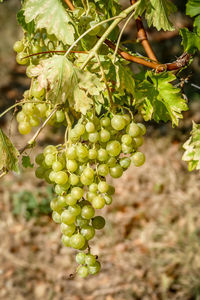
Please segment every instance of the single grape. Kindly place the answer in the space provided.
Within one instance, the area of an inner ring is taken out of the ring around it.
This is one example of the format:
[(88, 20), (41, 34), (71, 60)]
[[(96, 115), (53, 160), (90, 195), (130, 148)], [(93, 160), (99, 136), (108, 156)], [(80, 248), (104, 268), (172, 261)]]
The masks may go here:
[(63, 168), (63, 167), (62, 163), (56, 160), (57, 161), (53, 161), (52, 166), (53, 171), (58, 172), (62, 170)]
[(83, 124), (79, 124), (79, 122), (74, 128), (75, 133), (79, 136), (82, 136), (85, 132), (85, 126)]
[(104, 195), (104, 197), (106, 205), (111, 205), (112, 203), (112, 197), (108, 195)]
[(47, 148), (46, 146), (43, 152), (44, 156), (46, 156), (46, 155), (51, 153), (52, 154), (56, 153), (57, 151), (56, 147), (52, 145), (48, 145)]
[(83, 175), (86, 177), (90, 179), (93, 179), (94, 177), (94, 170), (92, 168), (88, 167), (86, 167), (83, 171)]
[(32, 115), (30, 116), (34, 115), (35, 111), (36, 113), (36, 108), (35, 104), (31, 103), (25, 103), (23, 106), (23, 112), (27, 115)]
[(79, 252), (76, 256), (76, 262), (79, 264), (83, 264), (81, 265), (85, 264), (85, 260), (86, 254), (83, 252)]
[(62, 210), (58, 205), (58, 201), (57, 198), (54, 198), (54, 199), (50, 201), (50, 208), (54, 211), (58, 212), (59, 214), (63, 211)]
[(82, 249), (80, 248), (84, 247), (85, 243), (85, 239), (82, 234), (77, 233), (77, 234), (72, 235), (70, 239), (70, 243), (71, 247), (73, 247), (75, 249)]
[(97, 157), (100, 162), (107, 161), (108, 157), (108, 153), (105, 149), (101, 148), (98, 150), (98, 156)]
[(108, 118), (110, 117), (104, 117), (100, 120), (101, 126), (105, 127), (109, 127), (111, 123), (110, 119)]
[(25, 122), (29, 121), (29, 117), (27, 116), (23, 110), (19, 112), (18, 111), (16, 118), (17, 122), (20, 123), (25, 121)]
[(40, 87), (38, 82), (37, 81), (33, 81), (32, 87), (31, 88), (31, 92), (32, 96), (40, 99), (41, 98), (42, 98), (45, 92), (45, 89)]
[(31, 131), (31, 126), (29, 122), (20, 122), (18, 125), (18, 129), (20, 133), (20, 134), (25, 135), (30, 133)]
[(41, 167), (38, 167), (35, 171), (35, 176), (40, 179), (44, 178), (45, 169), (44, 168), (40, 166)]
[(58, 110), (55, 115), (56, 122), (60, 123), (64, 122), (65, 118), (65, 115), (63, 111), (62, 110)]
[(89, 191), (86, 195), (86, 199), (90, 202), (92, 202), (93, 198), (97, 196), (97, 193), (93, 192), (91, 192)]
[(78, 162), (77, 164), (76, 160), (67, 160), (67, 164), (66, 164), (68, 171), (72, 173), (76, 171), (78, 168)]
[(94, 237), (95, 233), (95, 229), (91, 226), (87, 225), (88, 226), (83, 226), (81, 229), (81, 233), (84, 237), (86, 240), (90, 240)]
[(108, 167), (114, 167), (117, 163), (117, 161), (115, 157), (110, 157), (107, 162)]
[(79, 177), (75, 174), (70, 174), (69, 179), (70, 184), (74, 186), (78, 185), (79, 181)]
[(85, 258), (85, 264), (89, 266), (91, 266), (95, 265), (96, 261), (96, 257), (95, 256), (91, 254), (87, 254)]
[(55, 160), (55, 156), (54, 155), (50, 153), (51, 154), (47, 154), (45, 157), (45, 162), (48, 167), (51, 167)]
[(23, 41), (19, 40), (20, 41), (16, 41), (13, 46), (13, 50), (18, 53), (23, 51), (24, 47)]
[(110, 140), (110, 136), (111, 136), (109, 131), (105, 129), (101, 129), (100, 134), (100, 141), (103, 143), (105, 143), (109, 141)]
[(66, 184), (68, 180), (68, 176), (66, 172), (62, 171), (60, 171), (56, 173), (55, 178), (55, 182), (60, 185), (64, 185)]
[(62, 235), (62, 236), (61, 240), (64, 246), (67, 247), (71, 247), (70, 241), (70, 237), (66, 235)]
[(89, 187), (89, 191), (94, 193), (97, 192), (98, 188), (98, 185), (96, 183), (92, 183)]
[(76, 150), (75, 146), (72, 146), (66, 149), (66, 157), (69, 159), (73, 160), (77, 158), (76, 151)]
[(74, 224), (68, 225), (64, 224), (66, 223), (61, 223), (60, 230), (61, 228), (61, 233), (67, 236), (71, 237), (74, 233), (76, 229), (76, 226)]
[(111, 177), (116, 178), (118, 178), (122, 176), (123, 172), (123, 168), (119, 165), (118, 164), (112, 168), (110, 168), (110, 172), (109, 170)]
[(68, 205), (75, 205), (77, 203), (77, 199), (74, 198), (71, 194), (67, 194), (65, 197), (66, 203)]
[(145, 155), (141, 152), (138, 152), (134, 153), (131, 157), (131, 159), (133, 163), (136, 167), (142, 166), (145, 162)]
[(134, 138), (134, 142), (135, 142), (137, 148), (138, 148), (143, 145), (144, 139), (143, 141), (143, 137), (139, 136), (140, 137)]
[(46, 104), (40, 103), (42, 104), (37, 104), (36, 109), (37, 107), (37, 115), (42, 118), (44, 118), (46, 116), (47, 108)]
[(55, 189), (56, 194), (60, 195), (65, 194), (66, 194), (66, 192), (69, 188), (70, 186), (68, 181), (66, 184), (61, 186), (62, 185), (56, 184)]
[(27, 56), (25, 53), (21, 52), (19, 52), (16, 57), (16, 59), (17, 63), (21, 65), (25, 65), (29, 62), (29, 58), (25, 57)]
[(30, 124), (32, 127), (36, 127), (40, 125), (40, 119), (38, 117), (32, 116), (30, 118)]
[(132, 137), (137, 137), (141, 134), (141, 130), (139, 126), (136, 124), (132, 122), (132, 123), (129, 124), (131, 125), (128, 125), (126, 130), (127, 134), (128, 134)]
[(44, 156), (43, 153), (40, 153), (36, 156), (35, 161), (38, 165), (41, 165), (44, 160)]
[(86, 278), (89, 274), (89, 272), (88, 267), (84, 266), (79, 266), (77, 270), (77, 274), (82, 278)]
[(128, 169), (131, 163), (131, 159), (129, 157), (125, 157), (121, 159), (120, 160), (120, 164), (123, 169)]
[(76, 222), (77, 226), (81, 227), (82, 229), (84, 226), (88, 226), (89, 222), (89, 220), (87, 219), (82, 218), (84, 217), (78, 216), (77, 215)]
[(92, 225), (95, 229), (99, 230), (103, 228), (104, 228), (105, 224), (105, 219), (101, 216), (97, 216), (93, 218), (92, 221)]
[(97, 260), (96, 263), (94, 265), (90, 266), (88, 266), (89, 274), (94, 275), (98, 273), (99, 273), (100, 269), (101, 271), (101, 266), (99, 262)]
[(122, 130), (125, 126), (126, 125), (125, 118), (124, 120), (123, 116), (119, 115), (115, 115), (111, 120), (111, 124), (113, 128), (114, 129), (118, 131)]
[(90, 149), (88, 154), (88, 158), (91, 160), (93, 160), (97, 158), (97, 154), (98, 154), (96, 149)]
[(105, 201), (103, 197), (99, 195), (95, 197), (94, 197), (92, 201), (92, 204), (95, 209), (102, 209), (105, 205)]
[(114, 157), (119, 155), (121, 151), (121, 145), (118, 141), (114, 140), (115, 141), (111, 141), (107, 144), (106, 149), (110, 156), (114, 156)]
[(109, 186), (106, 181), (100, 181), (98, 184), (98, 189), (100, 193), (105, 193), (109, 190)]
[(109, 171), (109, 167), (105, 164), (100, 164), (102, 165), (99, 165), (97, 169), (98, 173), (100, 176), (104, 176), (104, 177), (108, 175)]
[(88, 149), (84, 146), (82, 144), (78, 144), (76, 148), (76, 152), (77, 156), (81, 158), (85, 158), (88, 157)]
[(66, 225), (70, 225), (74, 223), (75, 223), (76, 218), (77, 217), (73, 215), (70, 211), (66, 210), (64, 210), (61, 215), (61, 219), (62, 223), (65, 223)]
[(73, 187), (71, 191), (71, 194), (74, 199), (79, 200), (83, 197), (84, 192), (82, 188), (78, 187)]
[(86, 127), (85, 127), (87, 132), (90, 133), (96, 132), (95, 131), (95, 127), (94, 123), (90, 122), (89, 121), (86, 125)]
[(93, 182), (93, 178), (89, 178), (85, 176), (84, 175), (83, 173), (80, 177), (80, 180), (83, 185), (89, 185)]
[(77, 203), (76, 205), (70, 206), (68, 208), (69, 211), (72, 215), (77, 216), (80, 214), (81, 214), (81, 208)]
[(123, 117), (126, 123), (127, 126), (131, 121), (131, 119), (129, 115), (129, 114), (124, 114)]
[(55, 182), (55, 178), (56, 172), (55, 171), (51, 171), (49, 174), (49, 178), (51, 182)]
[(137, 125), (141, 130), (141, 134), (144, 135), (146, 134), (146, 129), (145, 125), (141, 123), (137, 123)]
[(66, 201), (65, 196), (60, 195), (58, 198), (57, 203), (58, 207), (62, 208), (66, 207)]
[[(122, 144), (122, 151), (124, 154), (128, 154), (132, 152), (133, 150), (133, 146), (132, 145), (128, 146), (129, 145)], [(134, 146), (136, 147), (134, 140), (133, 143), (134, 141)]]
[(121, 140), (122, 144), (124, 144), (128, 146), (130, 146), (132, 143), (132, 137), (130, 135), (126, 134), (124, 134), (123, 136), (122, 134)]
[(95, 213), (94, 208), (90, 205), (86, 205), (82, 207), (81, 216), (86, 219), (91, 219), (94, 215)]
[(61, 222), (61, 217), (59, 213), (55, 211), (53, 211), (52, 216), (53, 221), (56, 223), (60, 224)]
[(89, 141), (92, 143), (97, 143), (99, 140), (99, 133), (97, 132), (92, 132), (94, 133), (90, 133), (88, 136)]

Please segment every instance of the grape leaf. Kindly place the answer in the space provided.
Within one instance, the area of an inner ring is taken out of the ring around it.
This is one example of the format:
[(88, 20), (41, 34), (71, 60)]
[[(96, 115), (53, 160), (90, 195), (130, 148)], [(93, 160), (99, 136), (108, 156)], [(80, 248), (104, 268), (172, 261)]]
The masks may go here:
[(197, 124), (193, 122), (193, 127), (190, 138), (184, 143), (183, 147), (185, 151), (183, 155), (182, 159), (188, 163), (188, 169), (189, 171), (193, 171), (195, 169), (200, 170), (200, 124)]
[(74, 105), (74, 109), (79, 112), (80, 112), (85, 115), (90, 108), (93, 103), (93, 100), (89, 97), (87, 95), (85, 91), (81, 89), (77, 86), (74, 90), (74, 100), (75, 104)]
[(186, 14), (190, 16), (191, 17), (198, 16), (196, 15), (200, 14), (200, 1), (198, 0), (189, 0), (186, 5)]
[(166, 122), (170, 120), (172, 122), (172, 126), (176, 125), (177, 127), (179, 121), (182, 117), (182, 111), (186, 111), (188, 108), (185, 100), (181, 96), (180, 90), (172, 85), (171, 82), (177, 78), (171, 73), (167, 72), (159, 74), (154, 73), (150, 71), (146, 73), (146, 78), (142, 82), (138, 82), (137, 89), (135, 89), (135, 95), (134, 104), (141, 113), (146, 121), (153, 119), (157, 122), (162, 121)]
[(121, 90), (122, 91), (126, 90), (129, 93), (133, 95), (134, 95), (135, 87), (135, 82), (130, 69), (123, 65), (119, 62), (115, 63), (116, 81), (116, 85), (117, 89)]
[(22, 28), (30, 34), (34, 32), (35, 28), (35, 26), (34, 21), (32, 21), (28, 23), (26, 23), (24, 14), (24, 10), (21, 9), (17, 14), (17, 20), (20, 26), (21, 24)]
[(138, 3), (136, 7), (135, 14), (135, 19), (136, 17), (137, 19), (138, 15), (142, 15), (145, 11), (145, 17), (147, 21), (149, 27), (153, 25), (157, 30), (161, 30), (162, 29), (166, 31), (170, 31), (174, 30), (174, 26), (173, 25), (169, 19), (170, 14), (175, 12), (176, 11), (176, 7), (171, 1), (165, 0), (139, 0)]
[(34, 164), (31, 163), (30, 156), (22, 156), (22, 164), (24, 168), (29, 168), (27, 167), (33, 168)]
[(184, 48), (185, 51), (189, 53), (194, 53), (196, 50), (197, 48), (200, 52), (200, 35), (197, 34), (199, 33), (192, 32), (187, 29), (188, 28), (184, 28), (180, 30), (180, 33), (182, 37), (182, 44)]
[(71, 45), (74, 41), (74, 37), (75, 31), (73, 26), (73, 22), (69, 15), (62, 4), (60, 0), (26, 0), (23, 6), (26, 24), (27, 23), (34, 21), (37, 29), (45, 28), (49, 34), (54, 34), (58, 40), (63, 42), (65, 44)]
[(18, 160), (19, 153), (10, 140), (0, 128), (0, 158), (1, 156), (0, 165), (0, 170), (3, 170), (14, 171), (17, 173), (19, 173), (19, 169)]

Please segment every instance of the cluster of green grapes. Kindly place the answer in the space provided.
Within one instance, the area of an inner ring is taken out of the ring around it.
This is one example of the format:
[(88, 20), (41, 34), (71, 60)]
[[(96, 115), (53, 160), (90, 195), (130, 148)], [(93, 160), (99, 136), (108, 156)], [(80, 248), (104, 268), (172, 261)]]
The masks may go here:
[(115, 191), (114, 187), (107, 183), (106, 177), (109, 173), (113, 178), (118, 178), (122, 176), (123, 172), (128, 169), (132, 161), (135, 166), (141, 166), (145, 160), (145, 155), (141, 152), (137, 151), (143, 142), (143, 136), (147, 130), (143, 124), (133, 122), (128, 114), (116, 114), (111, 117), (107, 116), (102, 117), (100, 120), (95, 116), (81, 118), (78, 122), (69, 132), (67, 145), (60, 145), (56, 146), (50, 145), (45, 148), (43, 153), (40, 153), (36, 158), (36, 162), (39, 166), (36, 170), (36, 177), (43, 178), (49, 183), (54, 184), (57, 197), (51, 201), (52, 217), (55, 222), (60, 224), (62, 235), (62, 241), (65, 246), (80, 250), (82, 251), (77, 255), (76, 260), (80, 265), (77, 270), (78, 276), (85, 277), (89, 275), (98, 273), (100, 269), (100, 264), (89, 251), (87, 255), (83, 252), (86, 248), (90, 249), (88, 243), (95, 235), (95, 230), (102, 229), (105, 224), (105, 220), (100, 216), (95, 216), (95, 209), (99, 210), (112, 203), (112, 196)]

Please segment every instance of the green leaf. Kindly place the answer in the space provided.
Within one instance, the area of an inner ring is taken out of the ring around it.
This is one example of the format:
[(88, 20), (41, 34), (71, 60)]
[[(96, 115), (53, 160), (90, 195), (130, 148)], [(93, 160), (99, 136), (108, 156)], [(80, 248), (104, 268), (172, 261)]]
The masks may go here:
[(200, 15), (198, 15), (195, 19), (194, 24), (193, 22), (193, 26), (197, 28), (198, 34), (199, 36), (200, 34)]
[(27, 167), (33, 168), (34, 164), (31, 163), (30, 156), (22, 156), (22, 164), (24, 168), (29, 168)]
[(170, 120), (172, 122), (172, 126), (176, 125), (177, 127), (179, 121), (182, 117), (182, 111), (186, 111), (188, 108), (185, 100), (181, 96), (180, 90), (172, 85), (171, 82), (177, 78), (171, 73), (167, 72), (159, 74), (148, 71), (146, 77), (142, 82), (138, 83), (137, 88), (135, 91), (135, 98), (134, 103), (136, 107), (141, 113), (146, 121), (153, 119), (157, 122), (162, 121), (166, 122)]
[(74, 90), (74, 100), (75, 104), (74, 105), (74, 109), (79, 112), (80, 112), (85, 115), (89, 109), (90, 109), (92, 104), (93, 104), (93, 100), (89, 97), (87, 95), (85, 91), (81, 89), (77, 86)]
[(70, 17), (60, 0), (26, 0), (23, 6), (26, 24), (27, 23), (34, 21), (37, 29), (45, 28), (48, 34), (54, 34), (58, 40), (63, 42), (65, 44), (71, 45), (74, 41), (74, 37), (75, 31), (73, 25), (72, 27), (73, 22)]
[(21, 9), (17, 14), (17, 20), (19, 24), (20, 25), (21, 25), (23, 29), (29, 33), (29, 34), (34, 33), (35, 27), (34, 21), (32, 21), (28, 23), (26, 23), (24, 14), (24, 10)]
[(185, 151), (183, 155), (182, 159), (188, 163), (188, 169), (189, 171), (193, 171), (195, 169), (200, 170), (200, 124), (197, 124), (193, 122), (193, 127), (190, 138), (184, 143), (183, 147)]
[(170, 31), (174, 30), (174, 27), (169, 18), (170, 14), (175, 12), (176, 11), (176, 7), (171, 1), (167, 0), (139, 0), (136, 8), (135, 15), (135, 19), (136, 17), (137, 19), (138, 15), (142, 15), (145, 11), (145, 17), (147, 21), (149, 27), (152, 26), (156, 27), (157, 31), (162, 29), (166, 31)]
[(10, 140), (0, 128), (0, 158), (1, 156), (0, 165), (0, 170), (14, 171), (17, 173), (19, 173), (19, 169), (18, 160), (19, 153)]
[(198, 0), (189, 0), (186, 5), (186, 14), (190, 16), (191, 17), (198, 16), (196, 15), (200, 14), (200, 1)]
[(116, 79), (116, 88), (118, 88), (120, 92), (125, 90), (132, 95), (134, 95), (135, 89), (135, 82), (130, 69), (123, 65), (119, 62), (118, 61), (115, 65)]
[(189, 53), (193, 53), (198, 49), (200, 52), (200, 35), (194, 32), (190, 32), (187, 28), (184, 28), (180, 30), (180, 33), (182, 37), (182, 44), (184, 48), (185, 51)]

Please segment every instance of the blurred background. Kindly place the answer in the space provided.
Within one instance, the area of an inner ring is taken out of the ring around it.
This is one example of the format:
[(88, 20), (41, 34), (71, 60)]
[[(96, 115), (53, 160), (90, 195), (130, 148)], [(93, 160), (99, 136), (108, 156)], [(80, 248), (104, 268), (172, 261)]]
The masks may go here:
[[(189, 101), (190, 111), (184, 113), (184, 118), (179, 127), (173, 130), (170, 124), (157, 124), (149, 122), (143, 150), (147, 159), (146, 164), (139, 168), (131, 167), (120, 179), (113, 182), (116, 188), (116, 192), (112, 206), (103, 209), (102, 214), (106, 217), (107, 225), (96, 237), (92, 242), (93, 252), (99, 256), (102, 263), (102, 270), (99, 275), (82, 280), (78, 278), (69, 279), (69, 275), (75, 271), (76, 267), (74, 250), (64, 248), (61, 244), (59, 226), (51, 221), (49, 202), (53, 195), (51, 188), (34, 177), (34, 170), (30, 168), (21, 170), (21, 175), (9, 174), (0, 181), (0, 299), (15, 300), (51, 299), (60, 300), (166, 300), (200, 300), (200, 172), (188, 173), (186, 164), (181, 161), (183, 142), (188, 138), (193, 120), (200, 123), (200, 57), (196, 55), (192, 64), (181, 76), (186, 79), (184, 90)], [(25, 75), (25, 68), (16, 64), (12, 44), (21, 37), (22, 33), (16, 21), (16, 13), (20, 6), (20, 0), (7, 0), (0, 6), (0, 110), (2, 111), (22, 98), (22, 94), (29, 86), (29, 80)], [(157, 32), (152, 29), (147, 32), (157, 56), (161, 62), (169, 62), (175, 60), (183, 51), (177, 29), (186, 26), (192, 28), (192, 20), (184, 15), (186, 1), (175, 1), (180, 10), (172, 20), (177, 28), (175, 32)], [(31, 136), (21, 137), (17, 131), (15, 120), (12, 113), (0, 120), (1, 126), (11, 138), (17, 148), (22, 148)], [(56, 138), (51, 129), (47, 127), (38, 138), (39, 146), (31, 152), (32, 161), (45, 145), (63, 141), (63, 131), (57, 131)], [(135, 39), (136, 31), (134, 21), (127, 27), (123, 40)], [(129, 44), (129, 47), (140, 54), (145, 54), (139, 43)], [(138, 72), (138, 66), (133, 64), (133, 72)], [(124, 6), (130, 1), (121, 1)]]

